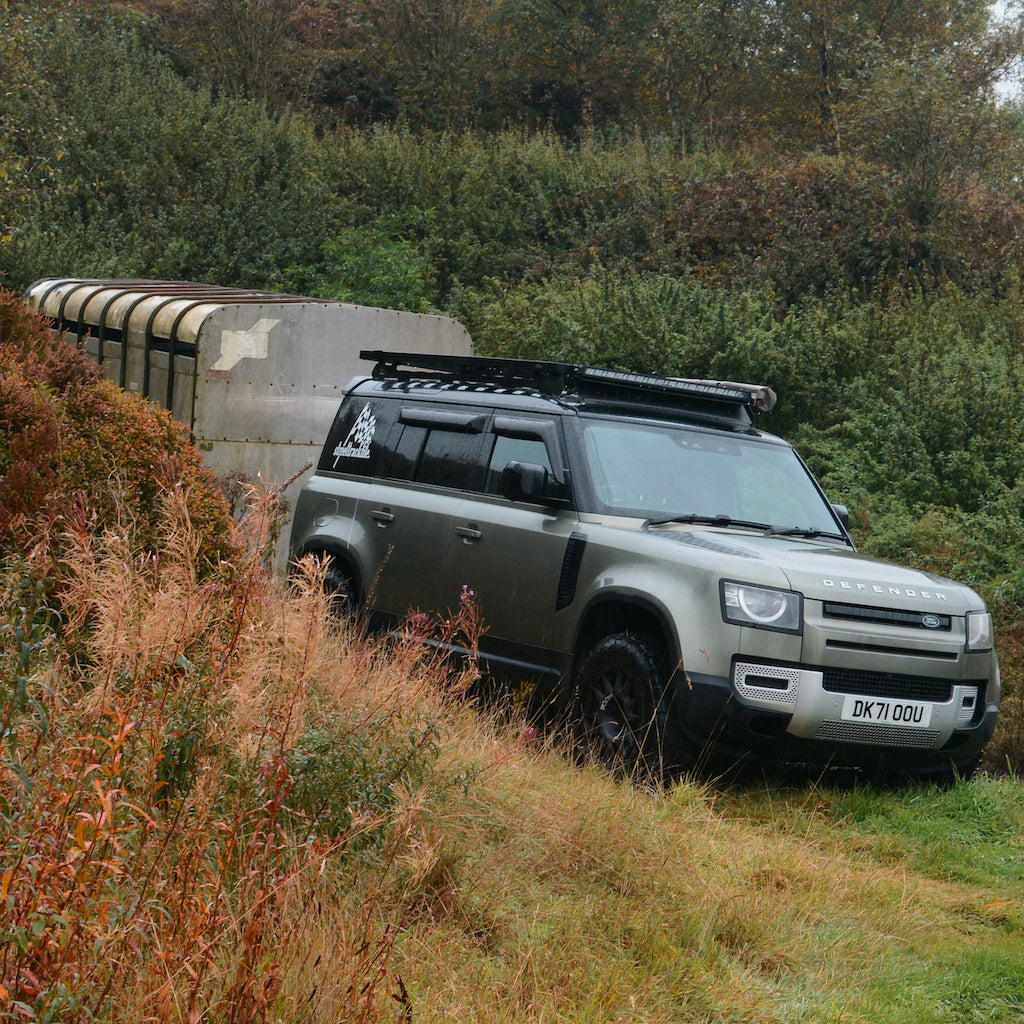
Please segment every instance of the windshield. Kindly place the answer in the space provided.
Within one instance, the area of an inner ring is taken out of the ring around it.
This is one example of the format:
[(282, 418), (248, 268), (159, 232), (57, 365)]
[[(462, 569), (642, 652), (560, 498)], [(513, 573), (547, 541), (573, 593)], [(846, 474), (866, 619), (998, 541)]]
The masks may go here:
[(691, 521), (716, 520), (712, 525), (746, 524), (756, 527), (835, 535), (841, 532), (824, 498), (795, 452), (788, 445), (675, 425), (601, 420), (578, 420), (596, 512), (641, 517), (657, 522), (678, 518)]

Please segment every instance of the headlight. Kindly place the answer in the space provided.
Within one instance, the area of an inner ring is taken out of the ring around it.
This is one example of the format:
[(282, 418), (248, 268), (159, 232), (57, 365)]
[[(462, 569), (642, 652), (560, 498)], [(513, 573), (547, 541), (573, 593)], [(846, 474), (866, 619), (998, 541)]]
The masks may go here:
[(993, 641), (992, 619), (990, 613), (986, 612), (968, 612), (966, 618), (967, 640), (967, 651), (987, 651), (992, 649)]
[(802, 633), (802, 596), (799, 592), (755, 586), (723, 580), (720, 585), (723, 618), (728, 622), (760, 628), (796, 634)]

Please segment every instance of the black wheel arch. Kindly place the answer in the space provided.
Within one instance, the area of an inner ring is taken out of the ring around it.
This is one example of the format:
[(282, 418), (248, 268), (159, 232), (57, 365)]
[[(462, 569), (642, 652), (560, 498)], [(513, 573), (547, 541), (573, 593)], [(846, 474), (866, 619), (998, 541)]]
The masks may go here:
[(655, 602), (621, 594), (603, 595), (590, 604), (580, 619), (573, 648), (571, 676), (575, 677), (580, 661), (591, 647), (603, 637), (613, 633), (626, 632), (647, 636), (660, 645), (669, 665), (676, 666), (680, 661), (680, 647), (677, 633), (667, 612)]
[(294, 563), (299, 559), (308, 555), (312, 555), (318, 558), (330, 558), (351, 578), (355, 592), (361, 605), (363, 596), (362, 577), (358, 565), (350, 550), (340, 543), (315, 537), (309, 541), (298, 551), (292, 557), (289, 572), (294, 571)]

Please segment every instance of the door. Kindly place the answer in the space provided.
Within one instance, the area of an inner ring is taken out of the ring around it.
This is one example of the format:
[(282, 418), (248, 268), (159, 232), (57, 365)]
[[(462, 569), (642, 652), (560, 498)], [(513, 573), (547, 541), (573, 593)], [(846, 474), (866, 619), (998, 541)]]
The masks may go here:
[(458, 584), (442, 570), (453, 517), (467, 490), (478, 490), (483, 476), (483, 449), (489, 416), (480, 410), (424, 404), (402, 407), (393, 439), (391, 461), (369, 494), (360, 502), (359, 520), (375, 553), (373, 578), (366, 581), (368, 605), (397, 619), (415, 610), (443, 616), (450, 603), (457, 601)]
[[(565, 498), (559, 506), (513, 501), (501, 496), (501, 471), (511, 460), (542, 465), (548, 470), (552, 497), (569, 493), (565, 479), (560, 484), (552, 467), (562, 462), (547, 449), (559, 440), (554, 432), (546, 431), (548, 439), (494, 435), (482, 493), (459, 504), (453, 515), (445, 574), (450, 581), (471, 590), (480, 610), (485, 630), (480, 639), (480, 652), (492, 660), (529, 671), (559, 672), (559, 652), (554, 650), (555, 615), (570, 603), (573, 579), (565, 580), (564, 567), (579, 543), (572, 536), (578, 529), (578, 518)], [(501, 421), (507, 425), (512, 418), (502, 416)]]

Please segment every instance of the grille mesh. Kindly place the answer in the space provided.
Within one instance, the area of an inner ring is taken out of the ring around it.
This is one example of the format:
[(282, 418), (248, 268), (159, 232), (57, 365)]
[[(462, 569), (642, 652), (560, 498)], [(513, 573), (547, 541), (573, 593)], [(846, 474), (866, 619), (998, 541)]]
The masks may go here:
[(926, 626), (924, 620), (934, 613), (878, 608), (825, 601), (823, 605), (823, 616), (853, 621), (881, 623), (928, 630), (950, 632), (952, 627), (952, 618), (947, 614), (933, 615), (938, 624)]
[(829, 692), (943, 703), (948, 702), (952, 696), (953, 681), (929, 677), (873, 672), (832, 667), (823, 669), (823, 688)]
[(930, 748), (934, 746), (940, 734), (937, 730), (838, 722), (824, 722), (815, 735), (816, 739), (842, 742), (900, 747), (921, 748)]

